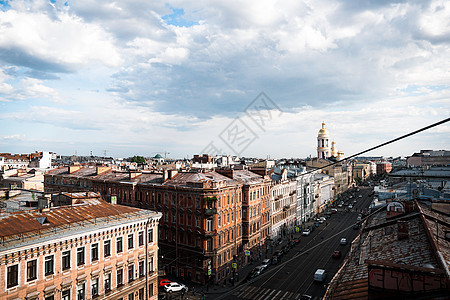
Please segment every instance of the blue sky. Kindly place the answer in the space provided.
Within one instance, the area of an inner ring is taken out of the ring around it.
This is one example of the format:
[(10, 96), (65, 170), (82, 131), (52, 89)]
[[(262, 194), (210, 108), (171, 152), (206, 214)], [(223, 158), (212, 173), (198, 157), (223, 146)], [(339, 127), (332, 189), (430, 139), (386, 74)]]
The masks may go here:
[[(141, 1), (110, 2), (90, 0), (70, 1), (0, 1), (0, 152), (26, 153), (37, 150), (53, 151), (59, 154), (103, 154), (105, 149), (112, 156), (153, 155), (157, 152), (170, 152), (172, 157), (190, 157), (212, 145), (222, 153), (247, 156), (296, 157), (316, 156), (316, 134), (324, 120), (339, 149), (349, 155), (450, 116), (450, 6), (448, 1), (254, 1), (171, 1), (167, 2)], [(446, 124), (415, 137), (378, 150), (373, 155), (409, 155), (421, 149), (449, 149), (450, 126)], [(261, 100), (258, 96), (262, 92), (274, 104), (267, 109), (263, 126), (257, 123)], [(232, 129), (249, 135), (240, 140), (232, 138)], [(257, 105), (245, 111), (251, 102)]]

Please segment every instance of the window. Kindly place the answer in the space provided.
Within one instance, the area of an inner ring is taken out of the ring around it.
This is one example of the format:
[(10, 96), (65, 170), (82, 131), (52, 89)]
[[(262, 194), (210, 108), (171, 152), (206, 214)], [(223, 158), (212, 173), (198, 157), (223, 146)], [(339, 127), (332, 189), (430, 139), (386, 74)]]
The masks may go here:
[(117, 277), (116, 275), (117, 286), (119, 287), (123, 285), (123, 269), (119, 269), (116, 271)]
[(70, 300), (70, 289), (69, 289), (62, 291), (61, 294), (61, 300)]
[(195, 216), (195, 226), (198, 227), (200, 226), (200, 220), (199, 216)]
[(7, 269), (7, 288), (10, 288), (18, 285), (18, 265), (12, 265), (14, 266), (9, 266)]
[(153, 283), (150, 283), (149, 286), (148, 290), (149, 294), (149, 298), (150, 297), (154, 295), (154, 290)]
[(93, 262), (98, 260), (99, 259), (98, 244), (99, 243), (96, 243), (91, 245), (91, 261)]
[(48, 296), (47, 296), (43, 299), (46, 300), (55, 300), (54, 295), (50, 295)]
[(128, 282), (132, 282), (134, 279), (134, 264), (132, 264), (128, 266)]
[(46, 277), (47, 276), (50, 275), (54, 273), (54, 255), (49, 255), (51, 256), (46, 256), (45, 259), (44, 273)]
[(87, 299), (85, 297), (85, 283), (84, 283), (77, 285), (77, 300), (83, 300)]
[(138, 271), (139, 273), (139, 277), (141, 277), (145, 276), (144, 265), (144, 261), (139, 261)]
[(81, 247), (77, 248), (77, 266), (84, 265), (85, 263), (85, 247)]
[(116, 249), (117, 253), (122, 253), (123, 251), (123, 238), (121, 237), (117, 237), (116, 244)]
[(108, 241), (104, 241), (104, 257), (109, 257), (111, 254), (111, 245), (110, 240), (106, 240)]
[(138, 234), (138, 245), (140, 246), (144, 245), (144, 232), (142, 231), (141, 230)]
[(134, 300), (134, 293), (130, 293), (128, 296), (128, 300)]
[(109, 273), (104, 275), (104, 286), (105, 292), (107, 292), (111, 291), (111, 273)]
[(149, 269), (148, 267), (149, 273), (154, 271), (154, 259), (152, 255), (149, 259)]
[(36, 259), (27, 262), (27, 281), (35, 280), (37, 277), (37, 261)]
[(152, 243), (153, 241), (153, 229), (149, 229), (148, 232), (148, 243)]
[(139, 289), (139, 294), (138, 292), (139, 298), (137, 299), (141, 300), (144, 300), (144, 294), (145, 296), (144, 288), (140, 288), (142, 289)]
[(133, 249), (134, 247), (134, 241), (133, 234), (129, 234), (128, 237), (128, 249)]
[(206, 231), (212, 231), (213, 229), (213, 220), (211, 219), (207, 219), (206, 222)]
[(70, 269), (70, 251), (64, 251), (62, 254), (62, 269), (63, 271), (69, 269)]
[(99, 278), (97, 277), (93, 279), (91, 279), (92, 284), (91, 289), (92, 298), (93, 297), (98, 296), (99, 292)]

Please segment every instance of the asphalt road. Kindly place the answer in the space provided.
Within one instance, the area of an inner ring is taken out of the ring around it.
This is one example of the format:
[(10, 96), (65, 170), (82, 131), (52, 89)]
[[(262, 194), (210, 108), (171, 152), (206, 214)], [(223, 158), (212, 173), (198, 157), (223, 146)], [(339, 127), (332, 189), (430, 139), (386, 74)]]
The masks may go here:
[[(257, 299), (261, 300), (282, 299), (299, 299), (302, 294), (310, 295), (314, 299), (321, 299), (326, 292), (326, 285), (336, 273), (349, 250), (351, 242), (357, 235), (359, 231), (352, 228), (357, 220), (358, 213), (362, 210), (369, 207), (372, 199), (369, 195), (373, 188), (361, 187), (359, 192), (354, 192), (355, 196), (351, 199), (345, 199), (351, 204), (356, 197), (357, 201), (349, 212), (347, 206), (338, 209), (338, 213), (332, 215), (325, 223), (321, 224), (308, 236), (301, 236), (301, 242), (284, 255), (280, 264), (270, 267), (255, 280), (235, 288), (226, 295), (217, 298), (224, 299)], [(318, 268), (325, 269), (327, 273), (327, 277), (324, 283), (314, 282), (313, 275)], [(341, 258), (337, 259), (330, 257), (335, 250), (339, 250), (343, 253)], [(343, 236), (347, 239), (347, 245), (340, 245), (340, 241)], [(362, 198), (357, 197), (361, 194)]]

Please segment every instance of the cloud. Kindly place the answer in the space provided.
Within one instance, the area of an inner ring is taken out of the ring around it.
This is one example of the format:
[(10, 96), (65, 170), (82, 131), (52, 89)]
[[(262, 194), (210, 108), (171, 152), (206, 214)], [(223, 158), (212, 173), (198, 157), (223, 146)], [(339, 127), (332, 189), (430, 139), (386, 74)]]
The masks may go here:
[[(3, 63), (0, 72), (0, 121), (6, 136), (6, 121), (18, 127), (25, 123), (42, 139), (59, 140), (58, 135), (89, 148), (89, 143), (144, 149), (164, 145), (172, 147), (184, 155), (211, 141), (237, 116), (243, 116), (245, 107), (263, 90), (286, 112), (280, 119), (274, 120), (247, 151), (254, 154), (307, 155), (315, 153), (314, 142), (317, 128), (324, 119), (339, 139), (338, 145), (348, 153), (442, 117), (448, 112), (450, 70), (449, 49), (450, 7), (446, 1), (437, 0), (426, 2), (396, 1), (343, 1), (333, 0), (276, 2), (272, 1), (174, 1), (166, 2), (135, 0), (116, 2), (82, 0), (73, 2), (59, 1), (27, 1), (13, 0), (0, 11), (0, 59)], [(38, 132), (38, 128), (53, 136), (48, 137)]]

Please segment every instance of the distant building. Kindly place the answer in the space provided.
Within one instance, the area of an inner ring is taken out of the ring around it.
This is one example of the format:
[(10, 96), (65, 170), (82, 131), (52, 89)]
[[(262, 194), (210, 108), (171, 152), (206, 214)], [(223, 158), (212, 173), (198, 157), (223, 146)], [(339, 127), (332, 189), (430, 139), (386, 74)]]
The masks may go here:
[(444, 150), (440, 150), (436, 151), (432, 150), (422, 150), (418, 153), (415, 153), (411, 156), (407, 158), (407, 165), (414, 167), (414, 166), (435, 165), (445, 166), (450, 165), (450, 151)]
[(53, 156), (52, 152), (36, 152), (29, 154), (18, 154), (4, 153), (0, 153), (0, 171), (11, 169), (24, 169), (28, 167), (33, 168), (46, 169), (50, 168)]
[(106, 203), (97, 195), (90, 194), (88, 198), (82, 193), (73, 205), (31, 211), (3, 214), (0, 223), (0, 283), (3, 287), (0, 291), (0, 299), (93, 299), (98, 297), (104, 299), (158, 299), (157, 267), (158, 263), (158, 224), (161, 214), (152, 211)]
[(324, 299), (448, 299), (450, 288), (450, 275), (449, 271), (450, 253), (450, 225), (448, 221), (448, 216), (450, 203), (443, 201), (428, 201), (428, 204), (414, 201), (399, 201), (393, 200), (373, 214), (364, 222), (360, 234), (352, 243), (350, 251), (342, 265), (328, 286)]
[(317, 157), (322, 159), (335, 158), (333, 159), (339, 160), (343, 158), (344, 154), (342, 151), (338, 151), (333, 140), (331, 143), (331, 148), (330, 145), (330, 135), (328, 129), (325, 128), (325, 124), (326, 123), (322, 122), (322, 128), (319, 130), (317, 138)]
[[(30, 170), (22, 169), (11, 169), (16, 171), (12, 174), (9, 172), (5, 172), (1, 178), (0, 183), (3, 187), (11, 189), (22, 189), (40, 191), (44, 191), (44, 186), (43, 182), (44, 180), (44, 176), (43, 172), (34, 169)], [(7, 173), (12, 175), (6, 175)]]
[(376, 164), (376, 175), (381, 175), (386, 173), (390, 173), (392, 170), (392, 163), (388, 162), (380, 162)]

